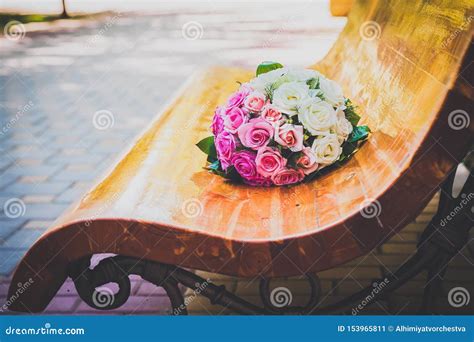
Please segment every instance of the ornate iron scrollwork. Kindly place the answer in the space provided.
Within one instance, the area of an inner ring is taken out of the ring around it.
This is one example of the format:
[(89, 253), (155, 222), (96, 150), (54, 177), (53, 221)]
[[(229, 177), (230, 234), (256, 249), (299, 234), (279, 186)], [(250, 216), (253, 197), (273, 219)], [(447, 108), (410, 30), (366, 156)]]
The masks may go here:
[[(69, 273), (74, 282), (79, 295), (89, 306), (101, 310), (109, 310), (117, 308), (121, 306), (126, 302), (130, 295), (131, 286), (129, 278), (129, 275), (134, 274), (139, 275), (144, 279), (157, 285), (164, 288), (167, 294), (170, 299), (174, 314), (187, 314), (183, 296), (178, 286), (178, 281), (174, 278), (172, 272), (176, 269), (172, 266), (123, 256), (114, 256), (100, 261), (96, 267), (90, 270), (90, 257), (85, 258), (74, 264)], [(97, 289), (109, 283), (114, 283), (118, 285), (118, 292), (114, 293), (110, 291), (98, 291)]]
[(306, 277), (309, 283), (311, 291), (308, 302), (305, 306), (301, 307), (297, 306), (291, 306), (291, 297), (292, 299), (291, 291), (286, 288), (276, 288), (270, 291), (270, 285), (271, 279), (267, 278), (260, 279), (260, 296), (265, 308), (266, 312), (270, 314), (306, 314), (316, 307), (321, 295), (321, 289), (319, 279), (317, 275), (308, 273)]
[[(370, 304), (374, 303), (401, 286), (422, 271), (428, 271), (428, 280), (423, 299), (421, 311), (425, 313), (434, 311), (433, 302), (441, 289), (441, 282), (449, 261), (467, 242), (473, 220), (470, 206), (462, 206), (463, 197), (453, 198), (452, 189), (455, 177), (453, 173), (444, 183), (441, 189), (441, 197), (438, 211), (424, 232), (418, 245), (417, 253), (398, 269), (383, 280), (385, 286), (374, 294), (372, 285), (334, 304), (324, 307), (319, 306), (320, 287), (317, 275), (307, 274), (311, 290), (310, 300), (303, 308), (288, 305), (280, 306), (277, 297), (273, 301), (270, 289), (270, 279), (262, 279), (260, 285), (261, 297), (264, 307), (259, 307), (227, 291), (225, 287), (215, 284), (179, 267), (123, 256), (116, 256), (101, 260), (96, 267), (90, 269), (90, 256), (72, 264), (69, 273), (74, 282), (80, 297), (91, 307), (102, 310), (118, 308), (125, 303), (130, 295), (131, 284), (128, 275), (135, 274), (156, 285), (164, 288), (170, 299), (174, 315), (187, 315), (185, 302), (179, 286), (181, 284), (206, 297), (214, 304), (220, 305), (241, 314), (330, 314), (346, 312), (349, 306), (371, 295)], [(108, 283), (116, 283), (119, 290), (115, 293), (105, 293), (96, 289)], [(470, 175), (461, 192), (473, 196), (472, 192), (474, 187), (472, 174)], [(450, 220), (444, 220), (454, 210), (457, 214)]]

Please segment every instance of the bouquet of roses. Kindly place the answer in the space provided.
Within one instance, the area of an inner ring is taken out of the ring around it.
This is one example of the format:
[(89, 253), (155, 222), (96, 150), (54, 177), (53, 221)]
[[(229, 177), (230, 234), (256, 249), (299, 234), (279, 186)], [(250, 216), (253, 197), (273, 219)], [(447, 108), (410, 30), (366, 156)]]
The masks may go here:
[(278, 63), (266, 62), (259, 65), (256, 73), (257, 77), (247, 83), (241, 84), (239, 89), (229, 97), (226, 104), (217, 108), (214, 115), (211, 127), (213, 135), (200, 141), (197, 146), (208, 155), (207, 169), (230, 180), (241, 181), (252, 186), (289, 185), (312, 179), (328, 166), (337, 165), (346, 160), (356, 151), (360, 143), (368, 138), (370, 130), (367, 126), (357, 126), (360, 118), (350, 100), (344, 97), (341, 88), (336, 82), (326, 78), (315, 70), (286, 68)]

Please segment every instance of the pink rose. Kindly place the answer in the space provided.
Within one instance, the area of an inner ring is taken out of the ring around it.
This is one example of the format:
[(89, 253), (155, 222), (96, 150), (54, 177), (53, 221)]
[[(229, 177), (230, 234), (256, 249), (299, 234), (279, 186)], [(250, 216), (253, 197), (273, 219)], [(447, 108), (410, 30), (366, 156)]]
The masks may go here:
[(316, 157), (310, 147), (306, 147), (302, 149), (302, 154), (296, 161), (296, 165), (301, 168), (301, 169), (306, 175), (310, 174), (315, 171), (316, 171), (319, 165), (316, 161)]
[(275, 185), (286, 185), (295, 184), (301, 182), (304, 178), (304, 174), (302, 170), (297, 170), (284, 167), (284, 168), (279, 169), (278, 171), (273, 174), (271, 178)]
[(215, 144), (218, 158), (220, 162), (222, 169), (225, 170), (228, 168), (231, 163), (231, 159), (236, 148), (236, 144), (233, 135), (226, 131), (223, 131), (215, 137)]
[(248, 92), (244, 91), (238, 91), (234, 93), (228, 98), (227, 105), (227, 107), (230, 108), (238, 107), (241, 105), (248, 94)]
[(296, 152), (303, 150), (303, 126), (299, 125), (285, 124), (281, 126), (275, 125), (275, 141), (279, 144), (290, 149), (291, 151)]
[(252, 119), (247, 123), (240, 126), (238, 130), (238, 136), (243, 146), (256, 150), (268, 144), (274, 133), (274, 129), (272, 125), (260, 117)]
[(217, 107), (214, 114), (213, 120), (211, 126), (212, 131), (214, 136), (216, 136), (223, 130), (224, 126), (224, 121), (222, 115), (220, 114), (224, 111), (222, 107)]
[(267, 121), (271, 123), (275, 123), (280, 122), (283, 118), (282, 113), (275, 107), (270, 104), (266, 104), (263, 108), (262, 110), (261, 117)]
[(239, 90), (239, 92), (243, 93), (246, 96), (255, 90), (247, 83), (243, 83), (245, 84), (242, 84)]
[(254, 91), (247, 96), (244, 101), (244, 107), (250, 111), (253, 112), (260, 112), (263, 107), (264, 107), (265, 103), (265, 96), (261, 93), (257, 91)]
[(244, 150), (234, 153), (232, 160), (232, 164), (235, 168), (237, 172), (241, 175), (245, 183), (254, 186), (268, 186), (272, 184), (271, 179), (262, 177), (257, 171), (255, 160), (256, 156), (255, 152)]
[(236, 107), (231, 108), (226, 110), (226, 114), (224, 118), (224, 126), (226, 130), (230, 132), (235, 134), (236, 133), (238, 128), (248, 120), (247, 113), (245, 112), (241, 109), (237, 107)]
[(278, 149), (270, 147), (263, 147), (258, 150), (256, 159), (257, 171), (264, 177), (271, 177), (273, 174), (286, 165), (287, 161), (286, 159), (282, 157)]

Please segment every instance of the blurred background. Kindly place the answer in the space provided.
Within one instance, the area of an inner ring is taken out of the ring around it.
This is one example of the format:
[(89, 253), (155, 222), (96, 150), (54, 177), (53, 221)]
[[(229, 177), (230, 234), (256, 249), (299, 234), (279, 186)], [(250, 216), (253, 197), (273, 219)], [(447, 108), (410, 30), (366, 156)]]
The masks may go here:
[[(0, 233), (0, 304), (5, 302), (7, 290), (14, 268), (26, 251), (65, 209), (92, 185), (93, 181), (151, 120), (175, 92), (193, 72), (208, 65), (223, 64), (253, 68), (264, 60), (278, 61), (285, 65), (305, 66), (323, 58), (344, 26), (346, 18), (330, 16), (328, 0), (274, 2), (270, 1), (246, 2), (182, 1), (42, 0), (0, 0)], [(405, 261), (415, 251), (417, 238), (435, 212), (437, 201), (436, 196), (418, 219), (392, 238), (389, 242), (368, 254), (341, 267), (320, 273), (325, 301), (337, 300), (366, 286)], [(113, 314), (168, 313), (170, 303), (161, 289), (134, 277), (131, 299)], [(424, 285), (423, 276), (418, 276), (385, 301), (367, 308), (363, 313), (380, 313), (407, 314), (416, 312)], [(79, 299), (72, 284), (68, 280), (48, 308), (47, 313), (96, 313)], [(448, 289), (460, 283), (472, 286), (473, 253), (466, 247), (449, 268), (446, 285)], [(210, 277), (235, 293), (259, 305), (258, 282), (201, 273), (204, 278)], [(305, 279), (295, 278), (273, 282), (291, 288), (295, 304), (304, 304), (310, 289)], [(189, 308), (190, 314), (225, 314), (226, 310), (209, 304), (207, 300), (199, 297), (191, 301)]]

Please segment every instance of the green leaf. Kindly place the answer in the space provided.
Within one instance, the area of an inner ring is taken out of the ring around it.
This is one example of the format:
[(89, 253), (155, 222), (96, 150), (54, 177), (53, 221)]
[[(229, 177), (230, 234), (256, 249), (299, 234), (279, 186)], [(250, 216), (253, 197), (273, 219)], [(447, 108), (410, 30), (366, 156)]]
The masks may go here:
[(203, 139), (196, 144), (197, 147), (206, 154), (208, 155), (208, 160), (212, 159), (213, 162), (217, 158), (217, 154), (214, 142), (214, 138), (213, 136), (209, 136), (209, 137)]
[(265, 93), (266, 99), (270, 101), (271, 103), (273, 100), (273, 94), (275, 89), (275, 85), (274, 83), (265, 87), (264, 91)]
[(283, 65), (279, 63), (270, 61), (264, 61), (266, 62), (262, 62), (257, 68), (256, 72), (256, 76), (258, 76), (261, 74), (263, 74), (276, 69), (283, 68)]
[(312, 78), (308, 80), (307, 79), (306, 83), (309, 87), (311, 89), (317, 89), (319, 86), (319, 78)]
[(241, 180), (241, 176), (240, 175), (232, 165), (227, 168), (226, 171), (222, 170), (219, 160), (215, 160), (207, 165), (207, 166), (204, 168), (215, 174), (222, 177), (232, 181), (237, 181)]
[(371, 131), (369, 127), (367, 126), (357, 126), (353, 128), (353, 132), (351, 134), (348, 139), (348, 142), (355, 142), (363, 140), (365, 140), (368, 136)]
[(358, 143), (356, 142), (352, 142), (346, 141), (342, 146), (342, 151), (341, 155), (338, 160), (338, 162), (340, 162), (344, 161), (350, 157), (351, 155), (355, 153), (358, 147)]
[(241, 176), (240, 175), (237, 171), (234, 166), (229, 166), (226, 171), (223, 175), (223, 177), (229, 180), (234, 181), (239, 181), (241, 180)]
[(346, 108), (344, 111), (346, 118), (351, 123), (353, 127), (356, 127), (360, 119), (360, 116), (356, 113), (356, 109), (349, 99), (347, 99), (346, 102)]

